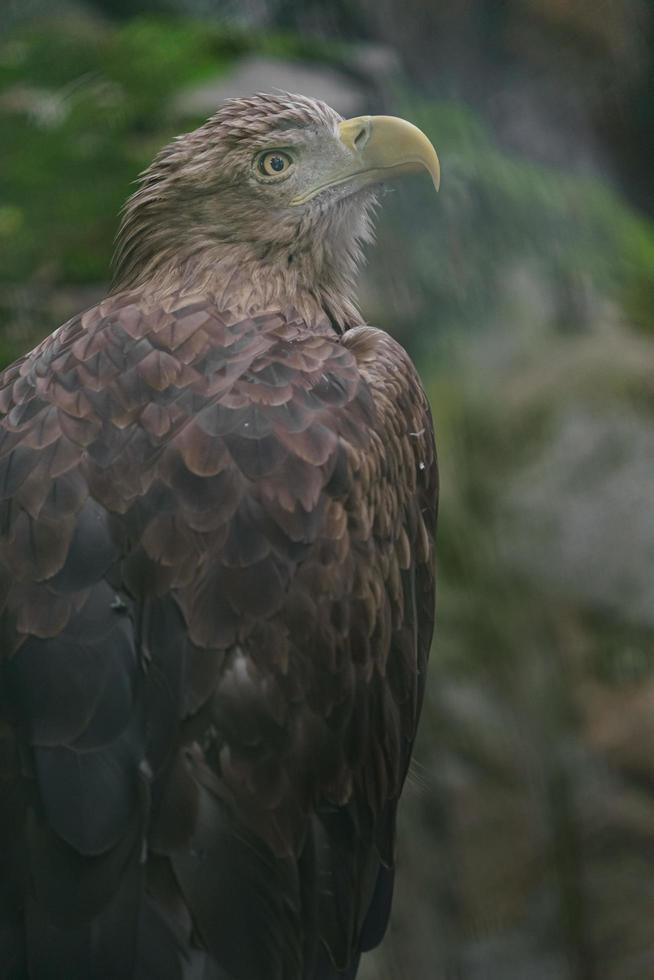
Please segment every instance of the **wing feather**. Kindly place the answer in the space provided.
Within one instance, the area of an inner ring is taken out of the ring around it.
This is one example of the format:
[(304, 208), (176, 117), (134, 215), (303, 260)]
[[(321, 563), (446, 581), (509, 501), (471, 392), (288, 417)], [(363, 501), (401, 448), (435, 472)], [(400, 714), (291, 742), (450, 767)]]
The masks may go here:
[(337, 338), (328, 326), (310, 331), (291, 311), (243, 319), (219, 314), (208, 297), (172, 297), (160, 305), (129, 292), (114, 296), (63, 327), (0, 378), (0, 559), (2, 661), (0, 719), (12, 740), (4, 779), (15, 789), (0, 801), (0, 822), (12, 828), (8, 895), (22, 895), (18, 907), (0, 904), (7, 954), (40, 980), (57, 968), (90, 976), (293, 980), (354, 976), (360, 955), (383, 937), (392, 897), (394, 817), (417, 725), (432, 626), (436, 472), (429, 410), (413, 368), (403, 350), (382, 332), (362, 327)]

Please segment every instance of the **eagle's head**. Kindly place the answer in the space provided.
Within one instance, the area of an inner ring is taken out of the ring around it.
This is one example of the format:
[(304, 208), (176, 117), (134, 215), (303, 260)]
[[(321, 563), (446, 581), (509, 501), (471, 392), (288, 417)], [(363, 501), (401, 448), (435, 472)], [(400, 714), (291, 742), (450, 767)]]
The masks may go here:
[(296, 95), (281, 93), (228, 100), (202, 127), (177, 139), (162, 150), (142, 176), (140, 188), (126, 205), (116, 253), (117, 281), (122, 287), (157, 275), (174, 254), (186, 269), (218, 261), (227, 248), (238, 252), (242, 267), (258, 262), (256, 272), (277, 281), (284, 277), (288, 288), (336, 291), (350, 285), (361, 243), (370, 237), (370, 213), (375, 201), (375, 186), (389, 178), (426, 168), (438, 188), (439, 164), (436, 152), (424, 133), (407, 121), (389, 116), (363, 116), (345, 120), (323, 102)]

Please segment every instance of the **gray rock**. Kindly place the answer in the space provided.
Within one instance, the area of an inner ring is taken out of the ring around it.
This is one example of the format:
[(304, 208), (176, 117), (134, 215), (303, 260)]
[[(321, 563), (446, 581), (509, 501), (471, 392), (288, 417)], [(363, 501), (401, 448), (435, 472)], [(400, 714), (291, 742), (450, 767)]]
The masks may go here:
[(513, 562), (557, 593), (569, 595), (595, 606), (600, 606), (643, 625), (654, 626), (654, 578), (651, 573), (654, 556), (654, 508), (651, 501), (654, 484), (654, 431), (650, 420), (626, 408), (602, 413), (581, 406), (566, 415), (542, 455), (518, 476), (509, 497), (510, 516), (502, 538)]
[(251, 56), (241, 60), (233, 71), (197, 86), (183, 90), (173, 102), (172, 111), (177, 118), (202, 117), (212, 114), (222, 101), (229, 98), (250, 95), (256, 92), (270, 92), (278, 89), (298, 93), (323, 100), (347, 118), (367, 111), (367, 102), (364, 87), (345, 74), (328, 66), (257, 56)]

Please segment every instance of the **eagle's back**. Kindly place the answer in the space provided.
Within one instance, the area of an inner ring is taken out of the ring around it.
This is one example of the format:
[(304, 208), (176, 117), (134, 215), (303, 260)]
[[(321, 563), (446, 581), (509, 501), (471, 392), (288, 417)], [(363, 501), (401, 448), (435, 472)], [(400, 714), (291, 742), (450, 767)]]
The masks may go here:
[(0, 977), (79, 980), (203, 978), (207, 980), (318, 980), (354, 976), (359, 954), (383, 936), (392, 892), (394, 816), (417, 723), (432, 625), (436, 473), (429, 408), (407, 356), (387, 335), (362, 327), (338, 338), (327, 324), (311, 331), (291, 310), (245, 318), (218, 311), (207, 296), (171, 296), (165, 303), (124, 292), (66, 324), (0, 378), (0, 578), (2, 657), (0, 782)]

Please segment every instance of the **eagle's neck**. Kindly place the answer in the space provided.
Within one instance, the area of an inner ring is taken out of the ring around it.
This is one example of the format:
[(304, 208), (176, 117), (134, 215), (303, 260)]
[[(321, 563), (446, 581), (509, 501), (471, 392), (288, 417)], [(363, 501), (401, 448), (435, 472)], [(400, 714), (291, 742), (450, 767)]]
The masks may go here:
[(246, 244), (206, 244), (203, 249), (179, 250), (170, 256), (158, 256), (131, 277), (115, 280), (113, 291), (128, 288), (139, 288), (149, 295), (155, 294), (164, 297), (173, 293), (189, 294), (204, 293), (213, 297), (219, 309), (245, 315), (252, 315), (266, 311), (293, 308), (309, 325), (323, 321), (326, 314), (340, 332), (363, 322), (355, 301), (353, 284), (346, 277), (333, 276), (318, 278), (306, 258), (286, 250), (273, 256), (262, 256)]
[(355, 300), (355, 278), (361, 255), (360, 244), (369, 230), (368, 214), (364, 214), (365, 234), (348, 227), (347, 216), (342, 216), (340, 226), (334, 224), (334, 215), (322, 215), (322, 220), (307, 221), (283, 241), (236, 241), (217, 235), (214, 230), (202, 232), (201, 227), (177, 215), (147, 208), (129, 207), (118, 236), (112, 292), (136, 288), (151, 296), (163, 298), (173, 293), (211, 295), (221, 310), (247, 315), (273, 310), (294, 308), (308, 325), (324, 322), (326, 315), (339, 332), (363, 322)]

